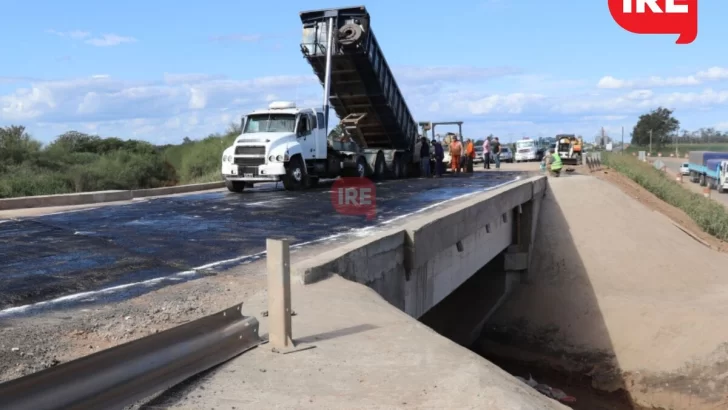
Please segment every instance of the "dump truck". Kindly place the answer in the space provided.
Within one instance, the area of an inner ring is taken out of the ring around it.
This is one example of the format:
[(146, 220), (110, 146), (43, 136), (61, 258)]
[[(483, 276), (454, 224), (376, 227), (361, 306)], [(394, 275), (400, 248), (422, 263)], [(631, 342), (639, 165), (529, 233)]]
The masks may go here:
[(300, 17), (303, 27), (303, 40), (300, 49), (324, 88), (324, 112), (328, 114), (328, 106), (332, 107), (338, 117), (343, 120), (355, 117), (361, 120), (346, 129), (359, 148), (359, 154), (366, 158), (367, 170), (375, 177), (390, 176), (396, 178), (418, 175), (418, 169), (415, 159), (415, 147), (418, 137), (418, 127), (408, 107), (371, 27), (371, 18), (364, 6), (300, 12)]
[(582, 138), (572, 134), (560, 134), (556, 136), (555, 149), (561, 158), (564, 165), (580, 165), (582, 162), (582, 151), (583, 143)]
[(699, 183), (702, 186), (707, 186), (712, 189), (716, 189), (721, 193), (725, 192), (728, 188), (728, 182), (727, 178), (728, 172), (728, 152), (694, 151), (690, 151), (688, 157), (688, 165), (689, 175), (691, 182)]
[[(297, 190), (315, 186), (320, 179), (344, 176), (368, 177), (377, 179), (389, 177), (398, 178), (417, 175), (419, 170), (415, 157), (415, 145), (418, 139), (418, 127), (407, 106), (370, 26), (370, 17), (364, 6), (303, 12), (299, 14), (304, 28), (301, 52), (324, 87), (323, 105), (318, 108), (302, 108), (291, 102), (277, 101), (270, 104), (268, 108), (251, 112), (241, 120), (242, 134), (223, 153), (221, 170), (228, 189), (233, 192), (241, 192), (257, 183), (282, 181), (286, 190)], [(340, 120), (340, 133), (328, 133), (329, 107), (333, 108)]]

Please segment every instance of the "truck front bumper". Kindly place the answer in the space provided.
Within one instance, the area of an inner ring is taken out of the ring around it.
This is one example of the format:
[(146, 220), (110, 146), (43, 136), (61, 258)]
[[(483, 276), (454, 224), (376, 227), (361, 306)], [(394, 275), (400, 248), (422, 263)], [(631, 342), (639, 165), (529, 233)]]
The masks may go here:
[(272, 163), (256, 166), (258, 167), (241, 167), (236, 164), (224, 163), (222, 169), (223, 176), (226, 180), (233, 181), (256, 182), (276, 182), (281, 180), (281, 177), (285, 175), (286, 171), (283, 163)]

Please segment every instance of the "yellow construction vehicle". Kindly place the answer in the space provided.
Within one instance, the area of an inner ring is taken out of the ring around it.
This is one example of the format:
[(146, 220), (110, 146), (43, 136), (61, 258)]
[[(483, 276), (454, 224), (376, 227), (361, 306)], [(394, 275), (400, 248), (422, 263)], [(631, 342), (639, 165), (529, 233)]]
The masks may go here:
[(582, 162), (582, 155), (583, 139), (579, 136), (571, 134), (561, 134), (556, 136), (555, 150), (561, 158), (564, 165), (580, 165)]

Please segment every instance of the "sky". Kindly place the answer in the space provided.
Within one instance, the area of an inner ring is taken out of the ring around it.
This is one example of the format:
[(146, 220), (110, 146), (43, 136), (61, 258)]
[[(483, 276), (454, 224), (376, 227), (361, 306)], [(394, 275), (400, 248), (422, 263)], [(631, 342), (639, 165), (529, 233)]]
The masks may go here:
[[(639, 115), (661, 106), (673, 109), (684, 130), (710, 126), (728, 131), (728, 58), (723, 41), (728, 37), (728, 1), (701, 1), (698, 39), (690, 45), (675, 45), (677, 35), (638, 35), (627, 32), (614, 23), (605, 0), (451, 0), (447, 2), (417, 3), (371, 0), (365, 4), (372, 17), (371, 26), (416, 121), (465, 121), (464, 136), (478, 139), (491, 133), (507, 141), (525, 137), (553, 136), (559, 133), (577, 133), (589, 140), (602, 129), (618, 141), (624, 126), (626, 142)], [(23, 125), (36, 138), (46, 143), (69, 129), (98, 135), (147, 140), (156, 144), (179, 143), (186, 136), (195, 139), (223, 130), (251, 110), (265, 108), (272, 100), (294, 101), (300, 106), (321, 106), (323, 91), (300, 52), (301, 32), (300, 11), (358, 5), (330, 0), (258, 2), (254, 1), (128, 0), (123, 2), (77, 1), (0, 0), (0, 12), (5, 17), (0, 28), (0, 126)]]

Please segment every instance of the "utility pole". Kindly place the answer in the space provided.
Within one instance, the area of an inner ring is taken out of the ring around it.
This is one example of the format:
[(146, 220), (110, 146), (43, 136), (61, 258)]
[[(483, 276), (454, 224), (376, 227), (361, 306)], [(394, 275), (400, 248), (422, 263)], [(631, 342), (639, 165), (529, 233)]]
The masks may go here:
[(623, 154), (624, 152), (625, 147), (624, 144), (624, 126), (622, 126), (621, 129), (621, 148), (620, 153)]
[(653, 131), (651, 130), (649, 130), (649, 152), (650, 156), (652, 152), (652, 137)]
[(679, 158), (679, 152), (678, 148), (679, 138), (679, 134), (680, 130), (678, 128), (675, 138), (675, 157), (678, 158)]

